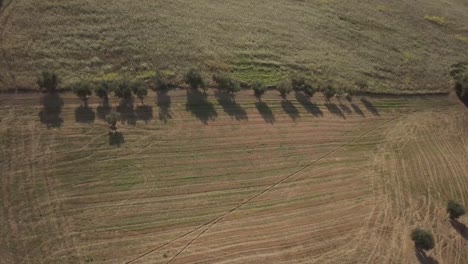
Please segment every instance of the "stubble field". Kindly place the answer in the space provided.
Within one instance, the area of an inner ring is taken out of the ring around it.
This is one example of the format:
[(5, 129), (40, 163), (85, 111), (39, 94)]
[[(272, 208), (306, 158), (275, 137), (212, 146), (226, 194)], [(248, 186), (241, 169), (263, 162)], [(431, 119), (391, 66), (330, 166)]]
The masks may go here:
[[(290, 95), (286, 102), (270, 91), (259, 104), (250, 93), (242, 92), (234, 100), (210, 93), (207, 98), (200, 94), (183, 90), (150, 94), (144, 106), (137, 102), (121, 111), (125, 120), (117, 126), (121, 136), (110, 143), (106, 124), (101, 118), (105, 110), (96, 99), (85, 110), (72, 94), (63, 94), (58, 98), (43, 100), (37, 94), (17, 95), (2, 95), (0, 105), (0, 168), (1, 174), (0, 263), (419, 263), (465, 263), (468, 258), (467, 235), (461, 234), (451, 225), (445, 212), (445, 203), (449, 198), (467, 203), (468, 165), (468, 110), (451, 96), (415, 97), (356, 97), (351, 101), (334, 98), (330, 104), (317, 95), (310, 102), (299, 95)], [(409, 233), (417, 226), (430, 229), (436, 237), (436, 248), (427, 256), (416, 255)], [(44, 118), (44, 102), (63, 101), (59, 116)], [(118, 107), (118, 100), (111, 100), (111, 107)], [(462, 217), (460, 223), (467, 223), (468, 219)]]

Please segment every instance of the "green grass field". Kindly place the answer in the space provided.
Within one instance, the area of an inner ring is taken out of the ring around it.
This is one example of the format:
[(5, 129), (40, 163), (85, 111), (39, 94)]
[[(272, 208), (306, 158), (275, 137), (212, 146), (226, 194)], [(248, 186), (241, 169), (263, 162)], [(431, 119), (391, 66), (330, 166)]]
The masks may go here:
[(92, 79), (118, 75), (137, 76), (150, 76), (159, 69), (169, 69), (181, 75), (189, 66), (199, 66), (208, 73), (219, 70), (228, 71), (241, 81), (263, 80), (270, 85), (294, 72), (301, 72), (311, 77), (319, 85), (332, 84), (338, 87), (357, 88), (357, 82), (367, 91), (401, 93), (446, 91), (450, 89), (449, 65), (468, 58), (468, 4), (465, 0), (429, 1), (357, 1), (322, 0), (220, 1), (207, 0), (189, 1), (184, 0), (136, 1), (120, 0), (98, 1), (64, 0), (60, 1), (7, 0), (0, 14), (0, 85), (1, 89), (34, 88), (37, 73), (44, 69), (53, 69), (61, 75), (64, 84), (84, 78)]

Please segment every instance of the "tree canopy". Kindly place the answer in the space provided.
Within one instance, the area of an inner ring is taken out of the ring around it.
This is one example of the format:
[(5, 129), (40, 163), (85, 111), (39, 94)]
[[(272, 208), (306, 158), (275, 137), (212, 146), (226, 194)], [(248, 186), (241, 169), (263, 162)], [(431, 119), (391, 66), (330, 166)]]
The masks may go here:
[(413, 230), (411, 234), (411, 239), (415, 242), (415, 246), (420, 249), (426, 250), (430, 250), (435, 247), (435, 243), (433, 235), (428, 231), (417, 228), (418, 229)]
[(460, 204), (452, 200), (450, 200), (447, 205), (447, 212), (448, 212), (451, 219), (457, 219), (463, 215), (465, 214), (465, 210), (463, 206)]

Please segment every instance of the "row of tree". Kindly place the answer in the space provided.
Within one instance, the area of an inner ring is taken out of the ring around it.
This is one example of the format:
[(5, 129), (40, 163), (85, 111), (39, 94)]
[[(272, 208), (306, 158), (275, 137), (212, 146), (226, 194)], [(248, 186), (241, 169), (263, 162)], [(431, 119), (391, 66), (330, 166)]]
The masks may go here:
[[(103, 81), (97, 82), (81, 81), (68, 86), (85, 104), (93, 92), (102, 100), (107, 100), (109, 95), (113, 92), (116, 97), (123, 99), (130, 99), (134, 95), (144, 103), (144, 99), (148, 93), (148, 86), (146, 82), (140, 81), (133, 81), (123, 80), (119, 81)], [(350, 100), (351, 96), (351, 91), (336, 90), (332, 86), (328, 86), (323, 89), (312, 85), (310, 80), (308, 80), (303, 76), (294, 76), (289, 80), (285, 80), (278, 83), (275, 88), (285, 100), (292, 91), (300, 91), (310, 98), (318, 91), (321, 91), (328, 101), (336, 95), (340, 97), (346, 95)], [(211, 77), (218, 91), (226, 93), (233, 96), (242, 89), (239, 82), (226, 73), (216, 73)], [(208, 85), (203, 75), (199, 70), (192, 68), (185, 73), (184, 77), (184, 81), (191, 89), (202, 89), (205, 94), (208, 88)], [(45, 71), (38, 77), (38, 84), (41, 90), (52, 93), (57, 91), (59, 80), (58, 76), (53, 72)], [(171, 86), (170, 80), (159, 72), (152, 82), (152, 87), (154, 90), (165, 89)], [(254, 81), (250, 86), (259, 101), (268, 89), (266, 85), (260, 81)]]
[[(412, 240), (414, 241), (415, 245), (418, 250), (432, 250), (435, 246), (435, 241), (433, 236), (431, 232), (429, 231), (417, 228), (412, 231), (411, 236)], [(447, 205), (447, 211), (451, 220), (455, 220), (465, 214), (465, 210), (462, 205), (454, 201), (450, 200)]]
[[(337, 90), (330, 85), (322, 89), (312, 85), (311, 81), (306, 79), (303, 75), (297, 75), (288, 80), (280, 81), (275, 87), (275, 88), (285, 100), (292, 91), (301, 91), (310, 98), (314, 96), (317, 91), (321, 91), (328, 100), (336, 95), (341, 96), (346, 95), (349, 99), (351, 96), (351, 91)], [(217, 73), (212, 76), (212, 79), (218, 90), (233, 95), (242, 89), (239, 82), (226, 73)], [(193, 89), (202, 89), (206, 93), (208, 86), (206, 81), (202, 74), (199, 70), (192, 68), (184, 76), (185, 83), (189, 85)], [(256, 96), (259, 101), (268, 89), (266, 85), (260, 81), (257, 80), (252, 82), (250, 86)]]

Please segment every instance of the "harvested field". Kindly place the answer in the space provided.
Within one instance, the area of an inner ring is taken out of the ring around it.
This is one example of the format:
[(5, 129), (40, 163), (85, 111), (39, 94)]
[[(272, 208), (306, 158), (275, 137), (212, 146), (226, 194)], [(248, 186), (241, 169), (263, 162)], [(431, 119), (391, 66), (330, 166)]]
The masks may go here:
[[(334, 99), (329, 104), (318, 95), (310, 101), (292, 93), (286, 102), (274, 93), (269, 91), (259, 104), (250, 93), (240, 92), (233, 101), (224, 96), (209, 94), (207, 98), (197, 93), (175, 90), (151, 95), (143, 106), (139, 103), (121, 110), (125, 121), (117, 126), (121, 136), (109, 143), (108, 128), (101, 116), (108, 110), (97, 101), (90, 101), (89, 108), (80, 107), (80, 101), (69, 93), (43, 100), (36, 94), (0, 96), (0, 167), (1, 175), (0, 245), (0, 263), (356, 263), (415, 263), (419, 261), (408, 233), (416, 226), (431, 229), (436, 237), (436, 247), (426, 258), (419, 256), (420, 263), (432, 257), (440, 263), (465, 263), (468, 256), (467, 240), (452, 227), (445, 212), (447, 198), (467, 203), (468, 165), (468, 110), (451, 96), (375, 97), (355, 98), (351, 101)], [(41, 103), (52, 102), (60, 107), (60, 115), (50, 114)], [(118, 107), (118, 102), (112, 99), (111, 107)], [(461, 218), (460, 222), (468, 224), (468, 218)]]

